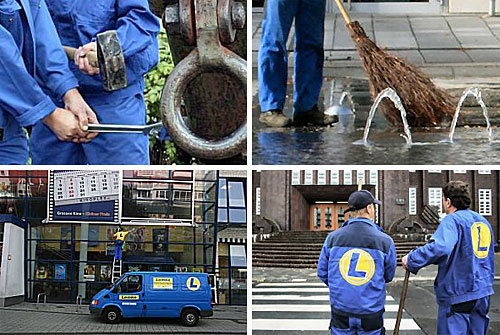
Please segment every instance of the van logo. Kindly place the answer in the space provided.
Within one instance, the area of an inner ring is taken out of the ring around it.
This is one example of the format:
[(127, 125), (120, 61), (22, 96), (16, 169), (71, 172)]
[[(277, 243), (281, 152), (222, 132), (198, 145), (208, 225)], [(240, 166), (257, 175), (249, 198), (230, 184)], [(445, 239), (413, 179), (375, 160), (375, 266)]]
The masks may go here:
[(119, 295), (119, 299), (122, 300), (139, 300), (139, 295)]
[(153, 278), (153, 289), (166, 289), (173, 290), (173, 278)]
[(201, 284), (198, 278), (194, 277), (189, 277), (187, 280), (186, 284), (189, 290), (194, 291), (200, 290)]

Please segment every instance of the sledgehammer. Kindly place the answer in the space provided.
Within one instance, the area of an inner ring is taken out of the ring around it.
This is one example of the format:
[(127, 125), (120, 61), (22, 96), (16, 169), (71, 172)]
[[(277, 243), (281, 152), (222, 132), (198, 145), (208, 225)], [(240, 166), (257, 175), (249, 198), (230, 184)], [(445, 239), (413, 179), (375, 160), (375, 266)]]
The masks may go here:
[(396, 321), (394, 331), (394, 335), (399, 335), (399, 331), (403, 313), (404, 306), (406, 298), (409, 281), (410, 271), (406, 270), (401, 297)]
[[(105, 91), (115, 91), (127, 87), (128, 83), (127, 78), (127, 70), (122, 48), (116, 30), (111, 30), (98, 34), (96, 42), (97, 46), (97, 52), (88, 52), (85, 57), (89, 60), (89, 62), (92, 67), (99, 68)], [(64, 46), (64, 49), (69, 59), (74, 60), (77, 49), (69, 46)]]

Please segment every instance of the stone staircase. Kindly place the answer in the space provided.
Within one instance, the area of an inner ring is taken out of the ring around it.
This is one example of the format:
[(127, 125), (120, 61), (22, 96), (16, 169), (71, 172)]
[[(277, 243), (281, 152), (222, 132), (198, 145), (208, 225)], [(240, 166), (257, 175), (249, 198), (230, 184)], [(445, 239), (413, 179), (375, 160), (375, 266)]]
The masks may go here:
[[(253, 243), (252, 266), (257, 267), (309, 268), (316, 268), (323, 244), (329, 231), (290, 231), (288, 232), (282, 232), (265, 240)], [(426, 242), (407, 241), (400, 237), (393, 237), (396, 247), (398, 258), (398, 265), (400, 265), (400, 259), (414, 248), (425, 244)]]

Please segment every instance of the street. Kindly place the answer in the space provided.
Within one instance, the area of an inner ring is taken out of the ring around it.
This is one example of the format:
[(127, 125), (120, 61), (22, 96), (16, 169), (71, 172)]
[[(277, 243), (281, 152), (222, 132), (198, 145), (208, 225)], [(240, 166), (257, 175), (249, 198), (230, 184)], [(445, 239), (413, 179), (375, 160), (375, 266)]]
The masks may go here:
[(184, 327), (177, 319), (125, 319), (119, 324), (113, 325), (104, 323), (100, 320), (89, 315), (87, 306), (81, 306), (77, 313), (77, 305), (60, 305), (52, 304), (42, 305), (37, 309), (36, 304), (25, 303), (5, 308), (0, 308), (0, 334), (83, 334), (87, 335), (110, 334), (247, 334), (247, 318), (246, 307), (234, 306), (214, 306), (214, 318), (202, 318), (196, 327)]
[[(253, 268), (252, 313), (253, 317), (252, 326), (254, 335), (280, 334), (303, 335), (311, 335), (328, 334), (328, 329), (330, 318), (330, 308), (328, 292), (328, 288), (317, 278), (315, 269), (259, 268)], [(437, 272), (437, 267), (431, 266), (420, 271), (418, 275), (411, 275), (400, 331), (400, 335), (435, 334), (437, 323), (437, 308), (433, 285), (434, 278)], [(394, 325), (398, 309), (404, 274), (401, 267), (398, 267), (395, 278), (392, 283), (387, 284), (387, 299), (385, 308), (384, 323), (388, 334), (393, 334)], [(489, 334), (497, 334), (500, 330), (500, 303), (497, 293), (491, 300)], [(495, 291), (500, 293), (500, 277), (495, 282)], [(500, 255), (497, 255), (497, 265), (500, 260)]]

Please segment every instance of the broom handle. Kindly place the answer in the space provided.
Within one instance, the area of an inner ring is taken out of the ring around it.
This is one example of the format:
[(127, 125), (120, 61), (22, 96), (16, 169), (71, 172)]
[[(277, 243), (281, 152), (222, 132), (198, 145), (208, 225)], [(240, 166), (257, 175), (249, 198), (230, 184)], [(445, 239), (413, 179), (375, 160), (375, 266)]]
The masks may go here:
[(350, 16), (344, 6), (342, 2), (342, 0), (335, 0), (340, 11), (343, 17), (347, 24), (351, 24), (352, 22), (352, 20)]
[(396, 323), (395, 324), (394, 335), (399, 335), (399, 331), (403, 313), (404, 306), (407, 294), (410, 272), (409, 270), (406, 270), (403, 286), (399, 307), (397, 315)]

